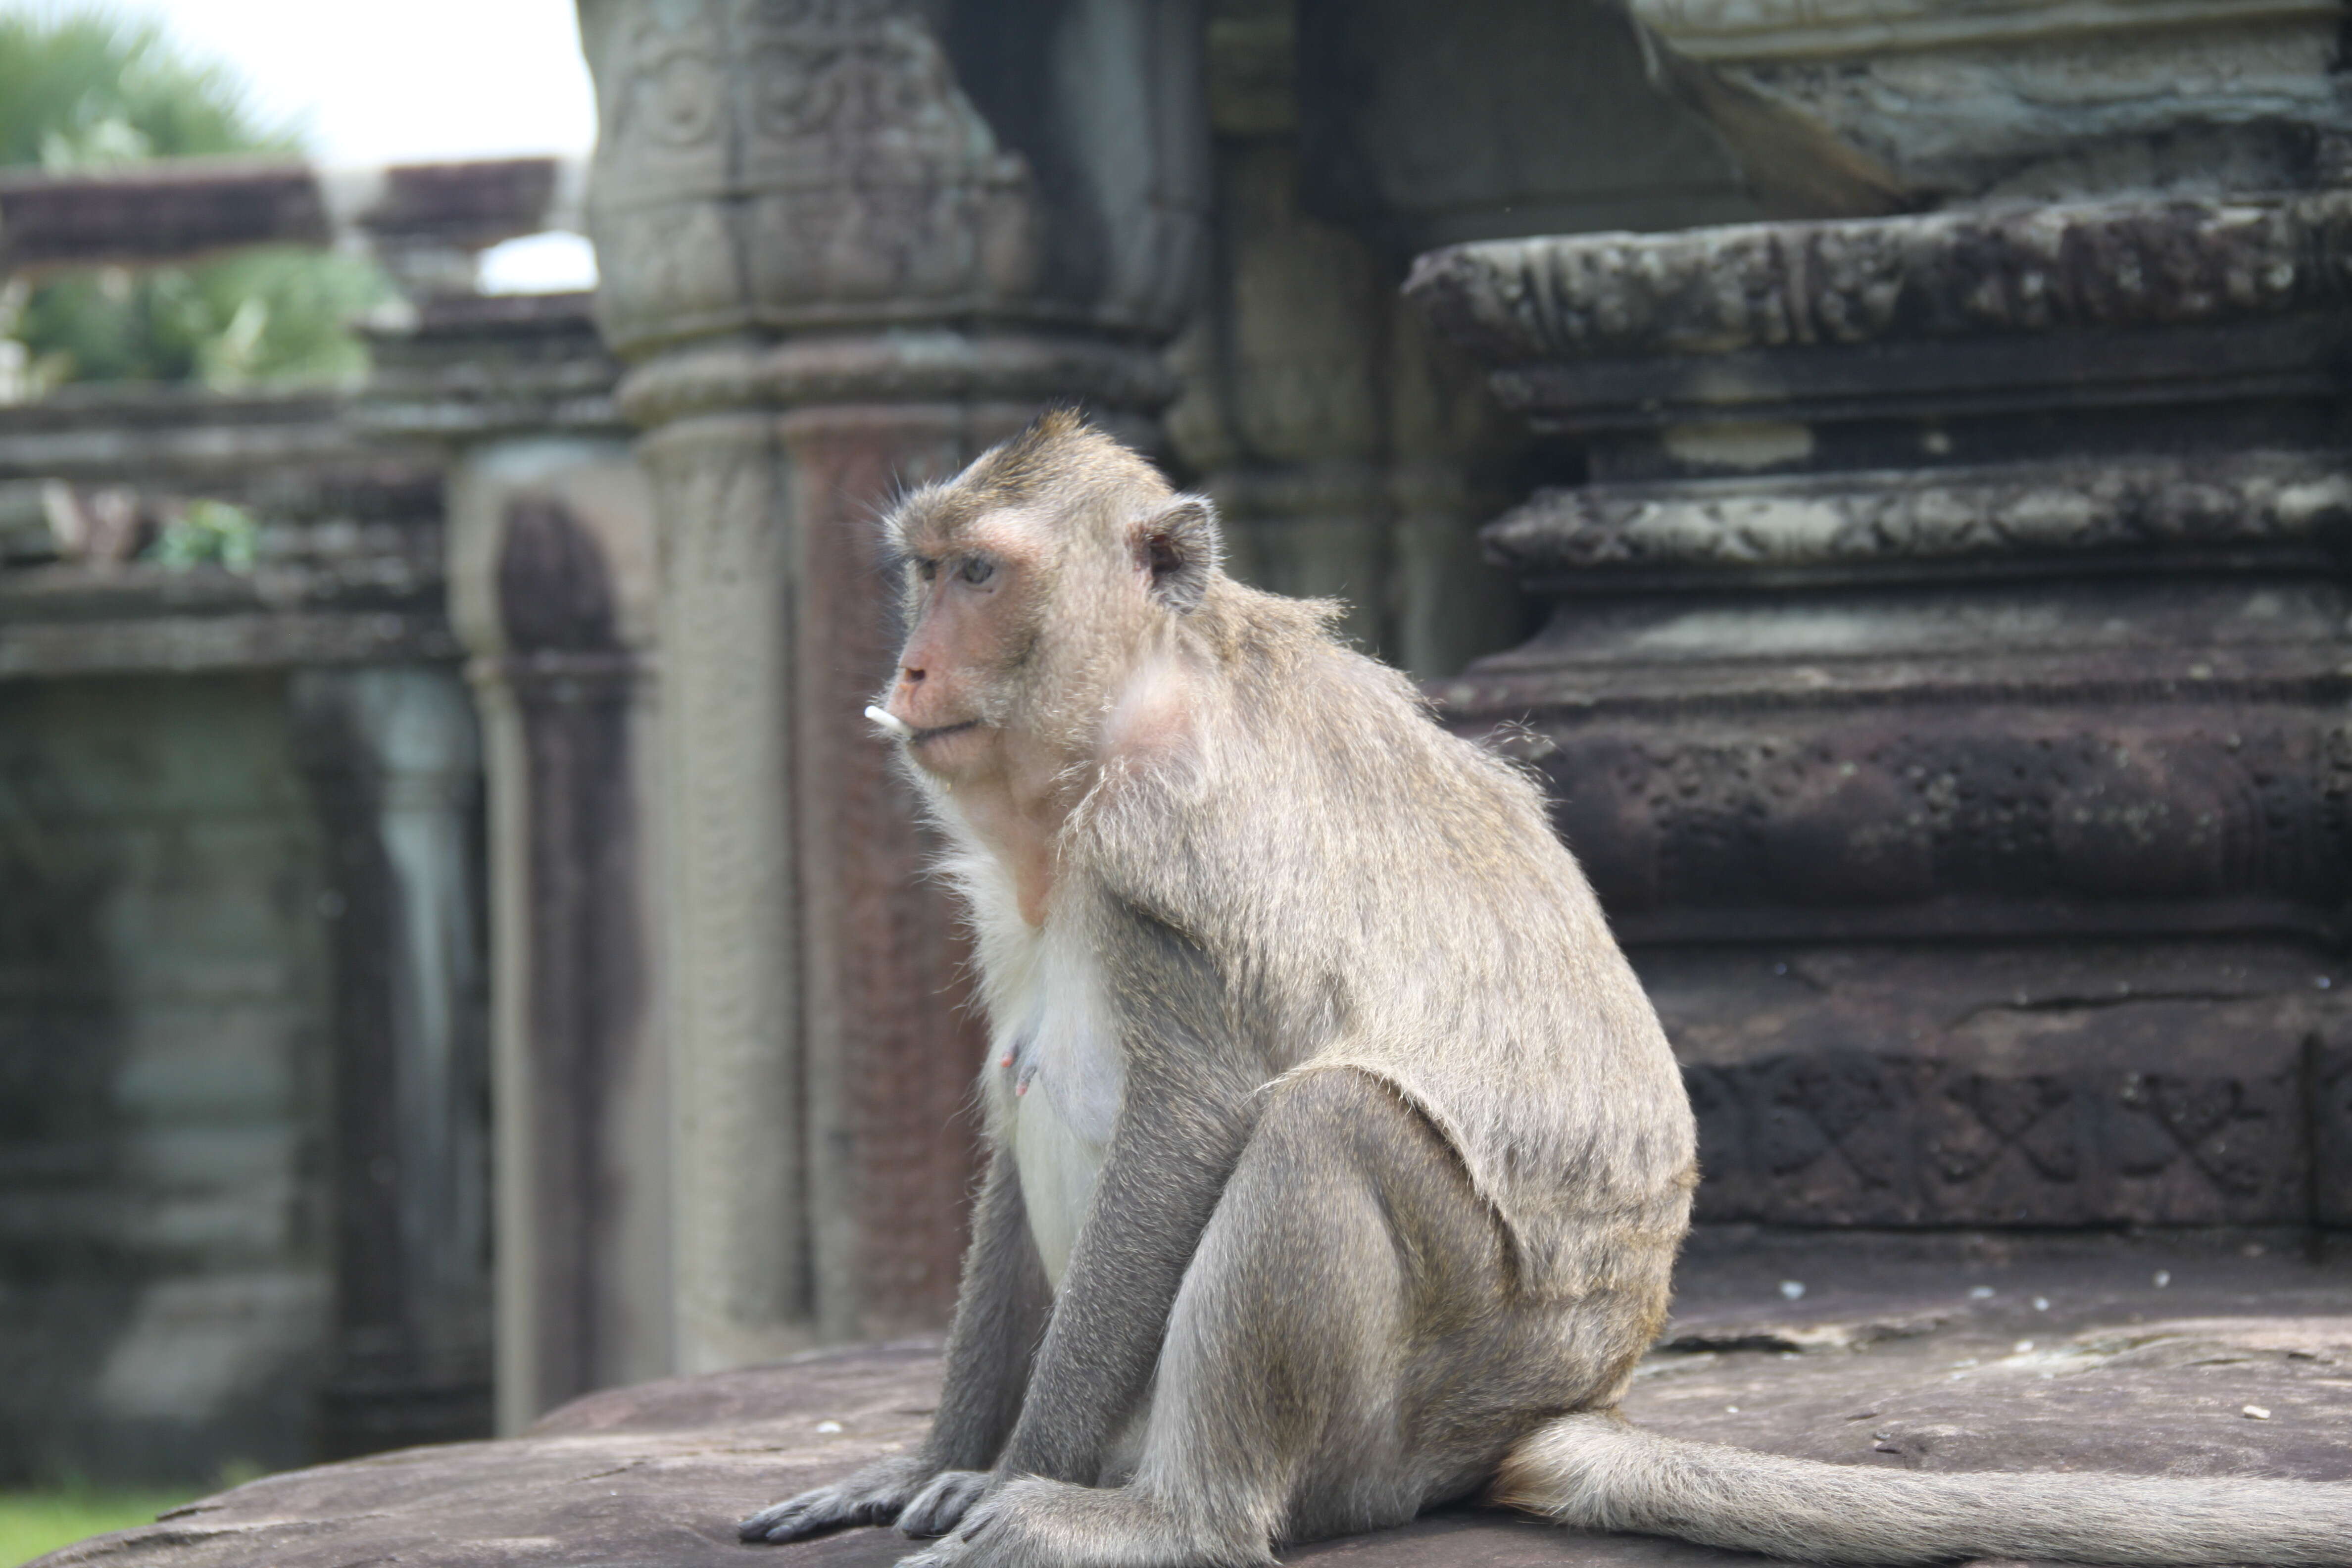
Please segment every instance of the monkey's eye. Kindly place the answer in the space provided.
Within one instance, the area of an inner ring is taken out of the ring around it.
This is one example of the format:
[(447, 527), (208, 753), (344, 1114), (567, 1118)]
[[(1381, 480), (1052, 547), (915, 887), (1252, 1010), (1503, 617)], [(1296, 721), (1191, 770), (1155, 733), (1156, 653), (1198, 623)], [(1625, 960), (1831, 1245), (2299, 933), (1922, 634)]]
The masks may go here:
[(964, 558), (958, 569), (958, 576), (968, 584), (978, 586), (989, 581), (994, 573), (995, 563), (985, 556), (974, 555)]
[(939, 563), (929, 558), (915, 557), (910, 562), (916, 574), (921, 582), (928, 584), (935, 579)]

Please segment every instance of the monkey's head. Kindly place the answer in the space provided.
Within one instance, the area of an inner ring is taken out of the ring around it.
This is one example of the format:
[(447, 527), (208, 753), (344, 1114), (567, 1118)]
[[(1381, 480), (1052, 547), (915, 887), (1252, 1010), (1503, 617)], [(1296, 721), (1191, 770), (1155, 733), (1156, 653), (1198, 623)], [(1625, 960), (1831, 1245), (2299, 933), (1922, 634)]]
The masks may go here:
[(1200, 606), (1222, 579), (1220, 537), (1208, 502), (1176, 493), (1150, 465), (1069, 410), (1049, 412), (1016, 438), (984, 454), (953, 479), (913, 491), (893, 511), (887, 527), (904, 563), (908, 638), (883, 708), (903, 726), (909, 758), (925, 772), (952, 785), (1009, 767), (1013, 740), (1042, 747), (1055, 767), (1081, 760), (1139, 662)]

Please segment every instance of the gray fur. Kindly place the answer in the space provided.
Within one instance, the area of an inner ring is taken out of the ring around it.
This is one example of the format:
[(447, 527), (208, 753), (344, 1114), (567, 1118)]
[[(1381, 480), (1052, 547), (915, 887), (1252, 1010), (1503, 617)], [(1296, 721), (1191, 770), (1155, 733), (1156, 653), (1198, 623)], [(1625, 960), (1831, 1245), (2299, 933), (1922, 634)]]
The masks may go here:
[[(941, 1408), (927, 1448), (770, 1509), (744, 1525), (746, 1540), (784, 1540), (894, 1518), (911, 1534), (947, 1532), (908, 1568), (1231, 1568), (1270, 1562), (1276, 1545), (1400, 1522), (1503, 1481), (1519, 1506), (1576, 1521), (1832, 1560), (2076, 1555), (2135, 1562), (2204, 1562), (2272, 1541), (2269, 1561), (2352, 1563), (2342, 1487), (1887, 1475), (1659, 1439), (1609, 1415), (1661, 1323), (1696, 1178), (1694, 1126), (1675, 1059), (1649, 1004), (1528, 778), (1436, 726), (1404, 678), (1349, 651), (1328, 632), (1330, 607), (1257, 593), (1222, 574), (1210, 510), (1073, 416), (1056, 415), (894, 513), (914, 633), (890, 700), (910, 726), (908, 772), (955, 848), (948, 868), (972, 908), (982, 992), (994, 1008), (1061, 1006), (1062, 1035), (1115, 1036), (1115, 1073), (1063, 1084), (1102, 1054), (1066, 1050), (1044, 1070), (1011, 1051), (982, 1078), (993, 1153), (957, 1314)], [(1041, 1339), (1044, 1274), (1012, 1154), (1031, 1073), (1078, 1126), (1089, 1090), (1115, 1082), (1118, 1107)], [(1064, 990), (1035, 978), (1050, 950)]]
[(1675, 1535), (1711, 1544), (1832, 1563), (1915, 1563), (1965, 1558), (2049, 1558), (2116, 1563), (2339, 1564), (2352, 1560), (2352, 1484), (2070, 1474), (1918, 1474), (1807, 1461), (1649, 1434), (1609, 1412), (1564, 1416), (1520, 1446), (1507, 1462), (1498, 1500), (1581, 1527)]

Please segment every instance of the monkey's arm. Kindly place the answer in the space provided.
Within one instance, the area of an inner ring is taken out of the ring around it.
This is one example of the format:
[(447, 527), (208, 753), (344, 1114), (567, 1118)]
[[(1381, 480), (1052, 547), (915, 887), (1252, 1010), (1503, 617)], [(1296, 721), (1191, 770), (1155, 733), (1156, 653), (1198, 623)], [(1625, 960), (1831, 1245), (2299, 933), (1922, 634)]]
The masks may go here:
[(977, 1205), (946, 1354), (946, 1371), (940, 1403), (922, 1453), (940, 1469), (984, 1469), (992, 1463), (1013, 1428), (1052, 1295), (1030, 1231), (1014, 1158), (1008, 1147), (993, 1147)]
[(918, 1452), (879, 1460), (840, 1482), (796, 1495), (744, 1521), (739, 1531), (744, 1542), (786, 1542), (852, 1525), (899, 1522), (909, 1534), (937, 1534), (951, 1528), (984, 1488), (987, 1471), (1013, 1427), (1051, 1294), (1029, 1232), (1015, 1163), (1007, 1148), (992, 1149), (978, 1200), (950, 1339), (940, 1402), (927, 1440)]
[(1229, 1022), (1223, 984), (1206, 957), (1178, 934), (1146, 916), (1123, 920), (1108, 964), (1113, 992), (1126, 1003), (1124, 1099), (1086, 1225), (1079, 1236), (1014, 1428), (995, 1469), (998, 1480), (1029, 1474), (1086, 1485), (1097, 1485), (1108, 1447), (1149, 1385), (1179, 1285), (1254, 1123), (1264, 1071), (1253, 1068)]

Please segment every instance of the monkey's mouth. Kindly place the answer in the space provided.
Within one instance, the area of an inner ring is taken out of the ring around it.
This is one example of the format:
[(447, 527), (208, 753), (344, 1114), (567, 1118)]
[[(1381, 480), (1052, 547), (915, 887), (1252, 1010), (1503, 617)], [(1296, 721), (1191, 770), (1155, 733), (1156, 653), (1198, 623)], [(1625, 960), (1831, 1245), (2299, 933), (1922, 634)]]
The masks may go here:
[(919, 747), (937, 739), (978, 728), (982, 721), (976, 719), (953, 724), (927, 729), (916, 729), (905, 742), (911, 747)]

